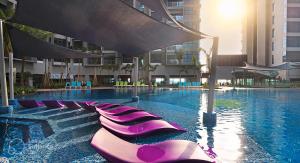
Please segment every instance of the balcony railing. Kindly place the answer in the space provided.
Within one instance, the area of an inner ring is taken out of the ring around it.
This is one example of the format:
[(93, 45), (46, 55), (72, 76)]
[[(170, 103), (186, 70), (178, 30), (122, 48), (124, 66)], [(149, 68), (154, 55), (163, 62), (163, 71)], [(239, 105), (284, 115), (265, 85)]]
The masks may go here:
[(183, 7), (184, 6), (184, 2), (182, 1), (178, 1), (180, 2), (169, 2), (167, 3), (167, 7)]

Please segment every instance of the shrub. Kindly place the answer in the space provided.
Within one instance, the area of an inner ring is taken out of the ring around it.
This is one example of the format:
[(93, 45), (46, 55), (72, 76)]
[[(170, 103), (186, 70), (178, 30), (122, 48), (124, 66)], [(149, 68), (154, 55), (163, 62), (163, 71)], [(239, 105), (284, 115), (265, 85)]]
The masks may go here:
[(22, 95), (31, 94), (36, 92), (36, 88), (27, 87), (23, 87), (15, 86), (15, 96), (21, 96)]

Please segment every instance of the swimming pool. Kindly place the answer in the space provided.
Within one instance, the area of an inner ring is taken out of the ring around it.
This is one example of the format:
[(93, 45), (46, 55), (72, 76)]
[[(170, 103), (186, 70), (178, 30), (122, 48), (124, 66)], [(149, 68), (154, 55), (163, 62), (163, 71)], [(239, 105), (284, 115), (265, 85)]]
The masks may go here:
[[(243, 89), (235, 91), (230, 90), (216, 91), (216, 109), (218, 120), (216, 127), (206, 127), (202, 125), (202, 111), (206, 108), (207, 91), (191, 90), (158, 89), (151, 91), (144, 89), (139, 91), (140, 103), (131, 103), (131, 89), (108, 89), (104, 90), (89, 90), (83, 91), (79, 90), (51, 92), (42, 92), (21, 98), (38, 100), (47, 99), (95, 100), (101, 102), (107, 102), (126, 103), (126, 105), (136, 106), (145, 110), (162, 116), (164, 120), (177, 123), (187, 129), (187, 133), (168, 133), (142, 138), (138, 137), (128, 141), (139, 143), (150, 143), (172, 139), (184, 139), (193, 141), (213, 148), (223, 162), (300, 162), (300, 108), (300, 90), (286, 89)], [(27, 110), (22, 110), (12, 116), (8, 115), (1, 115), (0, 122), (1, 132), (0, 157), (20, 161), (46, 160), (50, 162), (105, 161), (89, 145), (90, 138), (100, 127), (97, 121), (97, 116), (84, 110), (56, 110), (46, 111), (43, 107)]]

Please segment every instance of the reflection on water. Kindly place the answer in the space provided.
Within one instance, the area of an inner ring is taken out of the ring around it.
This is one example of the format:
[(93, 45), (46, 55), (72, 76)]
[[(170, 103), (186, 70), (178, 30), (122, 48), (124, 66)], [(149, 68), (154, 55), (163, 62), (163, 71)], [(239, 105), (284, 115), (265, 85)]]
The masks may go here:
[(202, 139), (198, 139), (198, 143), (206, 147), (206, 149), (211, 149), (218, 154), (218, 159), (227, 162), (234, 162), (237, 160), (239, 160), (242, 154), (241, 150), (243, 149), (240, 137), (238, 135), (242, 133), (241, 122), (241, 115), (232, 109), (228, 110), (223, 110), (223, 112), (218, 112), (217, 126), (213, 127), (209, 127), (203, 126), (202, 119), (203, 112), (206, 112), (207, 106), (207, 100), (208, 96), (207, 93), (200, 94), (201, 103), (199, 111), (199, 124), (198, 129), (199, 127), (198, 133), (201, 138)]

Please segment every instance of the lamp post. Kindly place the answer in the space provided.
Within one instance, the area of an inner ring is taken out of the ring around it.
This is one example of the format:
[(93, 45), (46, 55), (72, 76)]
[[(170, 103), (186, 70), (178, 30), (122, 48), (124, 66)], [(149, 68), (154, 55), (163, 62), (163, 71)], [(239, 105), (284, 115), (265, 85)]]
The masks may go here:
[(205, 125), (212, 126), (216, 125), (217, 117), (216, 119), (216, 114), (214, 111), (214, 94), (216, 79), (216, 70), (217, 64), (218, 46), (219, 39), (218, 37), (214, 37), (213, 40), (213, 46), (212, 53), (210, 70), (209, 83), (208, 103), (207, 107), (207, 111), (203, 113), (203, 122)]

